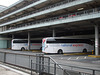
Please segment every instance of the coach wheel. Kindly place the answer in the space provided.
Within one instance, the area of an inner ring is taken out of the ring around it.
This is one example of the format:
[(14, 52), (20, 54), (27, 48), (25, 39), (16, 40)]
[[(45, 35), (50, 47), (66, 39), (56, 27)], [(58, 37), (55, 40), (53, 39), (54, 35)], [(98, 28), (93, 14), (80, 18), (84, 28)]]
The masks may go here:
[(83, 48), (83, 53), (86, 53), (87, 51), (86, 47), (84, 50)]
[(22, 46), (21, 51), (24, 51), (26, 49), (23, 47)]
[(63, 54), (63, 52), (60, 48), (58, 51), (58, 54)]

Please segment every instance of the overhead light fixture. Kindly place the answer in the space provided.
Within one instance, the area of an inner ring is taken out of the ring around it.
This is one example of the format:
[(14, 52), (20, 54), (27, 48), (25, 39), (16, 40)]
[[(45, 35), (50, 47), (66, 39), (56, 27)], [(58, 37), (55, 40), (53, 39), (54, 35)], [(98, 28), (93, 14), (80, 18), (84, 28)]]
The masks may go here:
[(78, 8), (80, 9), (76, 9), (79, 11), (85, 9), (83, 8)]

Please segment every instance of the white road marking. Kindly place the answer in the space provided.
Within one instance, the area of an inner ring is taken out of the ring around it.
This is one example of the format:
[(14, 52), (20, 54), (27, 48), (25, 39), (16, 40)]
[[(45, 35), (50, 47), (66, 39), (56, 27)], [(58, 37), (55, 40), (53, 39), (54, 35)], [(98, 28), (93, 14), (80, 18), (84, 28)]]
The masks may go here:
[(88, 58), (86, 57), (85, 55), (84, 59)]
[(68, 60), (72, 59), (71, 58), (71, 57), (67, 59)]
[(61, 59), (63, 59), (62, 56)]
[(78, 59), (79, 59), (79, 57), (75, 58)]
[(7, 66), (3, 65), (0, 64), (1, 67), (8, 69), (17, 73), (24, 75), (30, 75), (28, 74), (23, 72), (15, 69), (11, 68)]

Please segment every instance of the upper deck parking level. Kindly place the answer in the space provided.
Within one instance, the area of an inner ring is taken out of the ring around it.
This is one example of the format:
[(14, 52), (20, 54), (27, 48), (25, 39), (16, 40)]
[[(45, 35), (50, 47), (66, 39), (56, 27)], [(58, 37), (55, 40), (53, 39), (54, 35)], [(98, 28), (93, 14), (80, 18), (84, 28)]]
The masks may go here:
[(19, 1), (5, 9), (1, 11), (0, 12), (0, 17), (2, 17), (11, 13), (20, 9), (24, 8), (24, 7), (34, 3), (40, 0), (21, 0)]
[[(1, 12), (1, 16), (2, 15), (0, 19), (5, 19), (3, 18), (11, 17), (15, 15), (17, 16), (18, 14), (18, 16), (22, 14), (25, 14), (26, 12), (29, 13), (31, 11), (32, 12), (36, 10), (41, 8), (50, 4), (53, 4), (60, 1), (61, 0), (26, 0), (25, 2), (24, 0), (22, 4), (22, 2), (18, 4), (19, 8), (18, 9), (17, 5), (12, 7), (13, 8), (9, 8), (6, 10)], [(12, 9), (13, 11), (11, 11)], [(20, 4), (21, 4), (21, 5), (20, 6)], [(14, 10), (14, 9), (15, 9), (16, 10)], [(7, 12), (8, 12), (8, 13), (7, 14)], [(6, 13), (6, 14), (5, 15), (5, 13)]]
[(8, 27), (8, 29), (4, 31), (0, 32), (0, 34), (8, 33), (18, 31), (31, 29), (36, 28), (49, 26), (53, 26), (61, 24), (68, 23), (76, 22), (79, 21), (77, 22), (86, 20), (89, 21), (87, 20), (99, 19), (100, 17), (100, 8), (94, 8), (96, 9), (91, 9), (87, 10), (74, 13), (67, 14), (54, 17), (53, 17), (46, 19), (36, 21), (27, 23), (20, 25), (19, 24), (12, 27), (13, 28), (9, 27), (11, 28)]
[[(75, 12), (77, 9), (82, 7), (83, 8), (87, 9), (87, 3), (88, 5), (88, 9), (91, 8), (91, 4), (94, 4), (93, 8), (94, 7), (100, 6), (100, 1), (96, 0), (95, 1), (93, 0), (63, 0), (65, 1), (58, 2), (52, 5), (50, 3), (50, 5), (40, 9), (32, 11), (34, 10), (30, 9), (28, 10), (31, 11), (23, 14), (22, 12), (17, 15), (17, 14), (14, 16), (12, 16), (8, 18), (2, 18), (1, 16), (2, 21), (1, 19), (1, 25), (0, 26), (3, 26), (8, 25), (13, 23), (18, 22), (18, 18), (19, 19), (21, 19), (19, 21), (22, 21), (28, 19), (32, 18), (39, 19), (46, 17), (49, 17), (51, 13), (53, 15), (51, 16), (56, 15), (72, 12)], [(26, 11), (29, 9), (25, 10)], [(98, 6), (95, 6), (96, 5)]]

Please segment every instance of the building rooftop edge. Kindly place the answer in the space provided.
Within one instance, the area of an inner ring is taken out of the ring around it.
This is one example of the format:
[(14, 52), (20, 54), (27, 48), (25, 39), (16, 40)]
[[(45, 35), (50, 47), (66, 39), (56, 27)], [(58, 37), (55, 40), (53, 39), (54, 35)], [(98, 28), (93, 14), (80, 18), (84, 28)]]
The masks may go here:
[[(18, 1), (4, 9), (5, 10), (0, 11), (0, 13), (5, 11), (18, 4), (23, 1), (25, 0), (20, 0)], [(0, 5), (0, 6), (4, 6), (2, 5)], [(6, 7), (6, 6), (5, 5), (5, 7)]]

